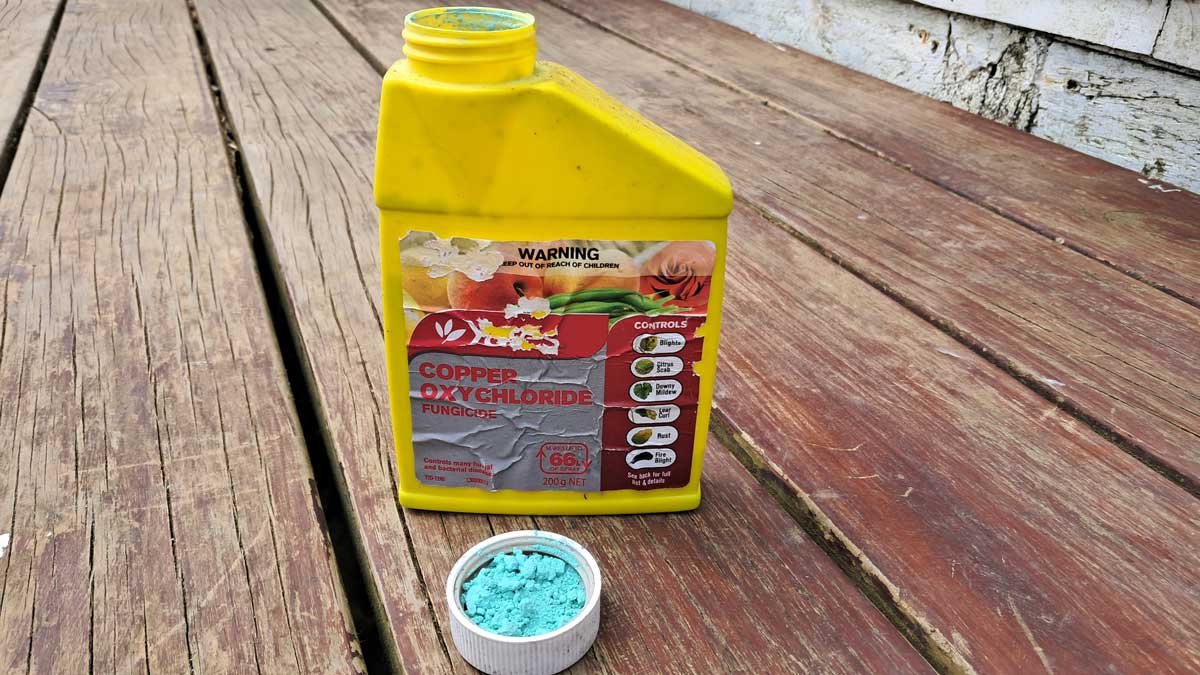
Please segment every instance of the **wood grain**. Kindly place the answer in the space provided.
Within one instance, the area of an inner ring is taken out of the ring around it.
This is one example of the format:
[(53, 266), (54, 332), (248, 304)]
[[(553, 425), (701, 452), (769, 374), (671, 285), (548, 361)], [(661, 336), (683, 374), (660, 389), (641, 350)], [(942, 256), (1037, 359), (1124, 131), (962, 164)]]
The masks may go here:
[[(744, 449), (785, 482), (830, 534), (844, 539), (900, 604), (947, 642), (948, 649), (982, 672), (1100, 672), (1192, 672), (1200, 661), (1200, 503), (949, 338), (931, 330), (879, 294), (855, 283), (832, 263), (772, 228), (750, 209), (738, 207), (731, 234), (726, 313), (717, 399), (723, 420), (738, 433)], [(791, 270), (785, 279), (772, 272), (780, 268)]]
[[(1006, 671), (1051, 670), (1185, 671), (1198, 668), (1200, 512), (1195, 500), (960, 344), (921, 321), (742, 205), (731, 230), (727, 319), (719, 393), (721, 411), (747, 453), (796, 493), (797, 506), (859, 559), (860, 566), (939, 644), (951, 667)], [(1014, 303), (1073, 340), (1059, 336), (1022, 349), (1067, 365), (1052, 372), (1096, 381), (1076, 352), (1103, 346), (1119, 330), (1118, 357), (1164, 341), (1172, 347), (1142, 358), (1174, 384), (1189, 386), (1171, 370), (1194, 368), (1187, 355), (1195, 320), (1188, 307), (908, 176), (863, 153), (848, 153), (823, 135), (664, 63), (546, 6), (526, 4), (541, 20), (540, 41), (548, 55), (568, 63), (715, 155), (736, 175), (740, 192), (801, 227), (837, 242), (839, 254), (921, 280), (905, 282), (931, 304), (944, 295), (980, 314), (993, 303)], [(377, 60), (386, 64), (404, 4), (326, 2), (329, 11)], [(1146, 379), (1146, 391), (1169, 396), (1171, 389)], [(1125, 324), (1100, 330), (1106, 315)], [(1003, 330), (1029, 330), (1013, 319)]]
[[(593, 654), (614, 673), (647, 672), (815, 672), (891, 673), (932, 670), (928, 664), (913, 658), (917, 653), (896, 647), (896, 630), (882, 620), (862, 595), (847, 593), (845, 578), (784, 511), (775, 504), (715, 436), (710, 436), (704, 471), (704, 494), (701, 509), (683, 514), (634, 516), (626, 518), (536, 518), (537, 526), (573, 537), (596, 553), (606, 575), (606, 601), (602, 637)], [(647, 651), (655, 658), (647, 664)]]
[[(399, 665), (414, 670), (467, 670), (449, 642), (443, 592), (444, 578), (460, 552), (496, 531), (531, 527), (531, 519), (402, 511), (395, 503), (393, 443), (387, 412), (383, 342), (379, 322), (377, 223), (370, 184), (379, 75), (314, 7), (295, 3), (204, 0), (198, 10), (282, 279), (286, 285), (293, 315), (348, 503), (354, 508), (370, 581), (377, 595), (385, 633)], [(771, 499), (714, 441), (710, 446), (709, 497), (696, 515), (636, 518), (538, 519), (537, 523), (579, 538), (599, 556), (609, 579), (603, 632), (596, 648), (577, 669), (586, 672), (705, 672), (768, 668), (770, 662), (835, 672), (928, 670), (926, 663)], [(763, 581), (747, 583), (757, 573)]]
[(22, 105), (36, 76), (39, 57), (50, 36), (56, 12), (62, 0), (0, 0), (0, 188), (17, 136), (17, 123), (23, 111)]
[(319, 411), (351, 525), (368, 536), (360, 537), (361, 557), (372, 565), (371, 592), (395, 669), (407, 672), (448, 672), (451, 662), (439, 635), (425, 583), (435, 595), (440, 581), (423, 577), (410, 552), (418, 539), (401, 517), (397, 503), (380, 308), (377, 214), (371, 195), (375, 119), (380, 82), (377, 75), (309, 4), (283, 1), (244, 3), (237, 0), (203, 0), (195, 5), (243, 156), (273, 262), (283, 282), (306, 373)]
[[(586, 672), (637, 673), (784, 672), (927, 672), (931, 670), (862, 596), (847, 590), (847, 579), (729, 453), (716, 437), (710, 437), (706, 459), (702, 508), (691, 513), (618, 517), (484, 517), (411, 511), (407, 515), (415, 531), (428, 531), (416, 544), (424, 568), (444, 580), (460, 552), (492, 534), (519, 529), (545, 529), (573, 537), (598, 556), (605, 582), (602, 631), (595, 648), (575, 670)], [(444, 602), (435, 605), (442, 626), (448, 626)]]
[(695, 70), (904, 167), (1048, 237), (1063, 239), (1064, 244), (1187, 298), (1193, 305), (1200, 305), (1200, 195), (1161, 185), (1133, 172), (949, 106), (797, 50), (767, 43), (737, 29), (655, 0), (595, 3), (582, 0), (553, 0), (557, 4), (676, 61), (678, 68)]
[[(574, 67), (616, 96), (717, 159), (731, 175), (739, 195), (770, 213), (772, 218), (1009, 369), (1045, 395), (1122, 437), (1127, 448), (1200, 494), (1200, 359), (1193, 345), (1200, 343), (1200, 311), (1071, 251), (786, 115), (695, 75), (543, 2), (519, 5), (540, 17), (539, 41), (544, 55)], [(326, 7), (380, 63), (389, 63), (400, 48), (393, 38), (408, 4), (330, 1)], [(653, 11), (674, 12), (665, 5), (653, 5)]]
[(7, 673), (357, 672), (358, 655), (311, 472), (257, 273), (186, 5), (142, 0), (102, 4), (85, 0), (69, 4), (0, 204), (0, 533), (11, 538), (0, 550), (0, 671)]

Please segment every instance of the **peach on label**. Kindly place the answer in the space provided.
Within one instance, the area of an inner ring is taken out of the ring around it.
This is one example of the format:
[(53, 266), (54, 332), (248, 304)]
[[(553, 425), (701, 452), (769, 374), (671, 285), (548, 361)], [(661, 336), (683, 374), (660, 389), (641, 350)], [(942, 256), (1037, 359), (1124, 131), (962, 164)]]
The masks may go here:
[[(516, 304), (521, 297), (545, 297), (541, 273), (534, 269), (525, 269), (511, 265), (502, 265), (499, 270), (486, 280), (477, 281), (458, 271), (451, 272), (448, 277), (447, 293), (450, 306), (457, 309), (488, 310), (502, 311), (509, 305)], [(488, 247), (503, 254), (505, 262), (519, 261), (515, 246), (507, 243), (495, 243)]]
[(404, 313), (404, 320), (406, 335), (406, 342), (410, 340), (415, 329), (420, 321), (426, 314), (420, 310), (405, 308)]
[(412, 298), (413, 305), (406, 305), (430, 312), (450, 308), (448, 297), (448, 276), (434, 277), (429, 276), (430, 267), (404, 266), (402, 270), (402, 282), (405, 293)]
[(584, 264), (606, 263), (618, 265), (614, 268), (604, 269), (595, 269), (567, 267), (555, 267), (546, 271), (544, 277), (544, 289), (547, 296), (593, 288), (625, 288), (636, 292), (639, 287), (639, 272), (635, 262), (628, 254), (616, 249), (605, 249), (600, 251), (598, 261), (584, 261)]
[(417, 303), (407, 291), (402, 291), (402, 295), (404, 311), (404, 322), (406, 334), (406, 343), (410, 340), (417, 325), (426, 314), (417, 308)]

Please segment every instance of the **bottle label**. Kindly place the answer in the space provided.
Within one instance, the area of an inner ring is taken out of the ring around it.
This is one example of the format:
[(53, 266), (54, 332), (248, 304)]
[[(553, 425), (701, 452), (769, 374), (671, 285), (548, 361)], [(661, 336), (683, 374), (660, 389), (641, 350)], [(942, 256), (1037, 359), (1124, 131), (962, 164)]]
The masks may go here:
[(427, 232), (412, 232), (400, 241), (409, 365), (414, 467), (422, 484), (489, 489), (593, 491), (682, 487), (690, 481), (700, 383), (693, 366), (702, 358), (704, 326), (715, 258), (715, 245), (707, 241), (491, 241), (463, 238), (442, 239)]

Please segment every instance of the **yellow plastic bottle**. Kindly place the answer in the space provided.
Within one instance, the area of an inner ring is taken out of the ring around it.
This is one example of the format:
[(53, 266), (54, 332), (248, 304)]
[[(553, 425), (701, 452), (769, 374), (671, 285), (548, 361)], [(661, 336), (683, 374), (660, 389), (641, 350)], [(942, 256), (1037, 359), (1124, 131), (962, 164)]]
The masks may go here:
[(413, 508), (490, 513), (579, 514), (679, 511), (697, 507), (716, 364), (727, 220), (732, 204), (731, 186), (716, 164), (560, 65), (536, 61), (535, 19), (526, 13), (488, 8), (440, 8), (416, 12), (406, 18), (404, 58), (390, 68), (383, 82), (376, 169), (389, 384), (402, 504)]

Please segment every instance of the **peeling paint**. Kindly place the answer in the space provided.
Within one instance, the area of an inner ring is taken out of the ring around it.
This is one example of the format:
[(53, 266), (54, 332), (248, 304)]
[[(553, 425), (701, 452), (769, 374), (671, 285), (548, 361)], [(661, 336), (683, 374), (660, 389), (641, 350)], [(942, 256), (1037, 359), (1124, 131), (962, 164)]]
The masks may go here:
[[(1040, 89), (1040, 110), (1031, 131), (1037, 135), (1140, 172), (1150, 179), (1170, 182), (1200, 192), (1200, 79), (1194, 78), (1072, 45), (1054, 43), (1047, 54)], [(1179, 189), (1160, 185), (1155, 190), (1166, 192)]]
[[(1044, 33), (899, 0), (669, 0), (674, 3), (734, 25), (770, 41), (794, 47), (1005, 124), (1142, 173), (1148, 177), (1200, 192), (1200, 78), (1064, 42)], [(1187, 15), (1169, 5), (1180, 22), (1171, 39), (1188, 45), (1200, 31), (1200, 11)], [(1159, 192), (1179, 189), (1165, 185)]]
[(1049, 38), (1025, 31), (1020, 31), (973, 19), (952, 17), (949, 21), (948, 42), (941, 86), (930, 95), (998, 122), (1027, 130), (1032, 124), (1038, 108), (1038, 82), (1051, 42)]

